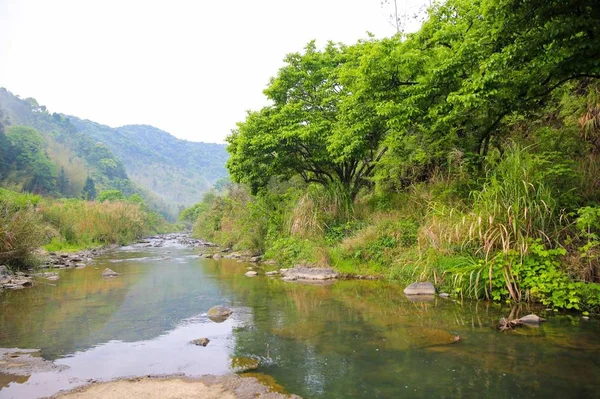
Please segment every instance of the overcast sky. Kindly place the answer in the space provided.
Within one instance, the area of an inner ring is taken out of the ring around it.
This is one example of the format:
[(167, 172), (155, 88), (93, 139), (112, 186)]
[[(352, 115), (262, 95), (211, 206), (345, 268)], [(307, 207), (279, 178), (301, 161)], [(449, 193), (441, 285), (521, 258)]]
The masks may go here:
[[(366, 36), (367, 31), (378, 37), (390, 36), (396, 31), (388, 21), (390, 8), (382, 7), (380, 0), (212, 0), (0, 0), (0, 85), (23, 98), (34, 97), (51, 112), (66, 113), (115, 127), (127, 124), (150, 124), (181, 138), (194, 141), (222, 142), (237, 122), (244, 119), (246, 110), (256, 110), (267, 103), (262, 91), (281, 66), (285, 54), (301, 50), (313, 38), (320, 47), (330, 40), (351, 44)], [(412, 14), (428, 0), (398, 0), (400, 11)], [(411, 31), (417, 24), (412, 22)]]

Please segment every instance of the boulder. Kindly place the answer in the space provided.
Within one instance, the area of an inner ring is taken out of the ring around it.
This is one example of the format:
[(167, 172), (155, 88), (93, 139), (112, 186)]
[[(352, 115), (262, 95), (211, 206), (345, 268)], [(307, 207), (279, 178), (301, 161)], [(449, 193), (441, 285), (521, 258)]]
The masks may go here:
[(117, 273), (109, 268), (107, 268), (102, 272), (102, 276), (105, 277), (112, 277), (119, 276), (119, 273)]
[(189, 342), (194, 345), (206, 347), (210, 341), (208, 338), (200, 338), (198, 339), (196, 339)]
[(217, 260), (221, 259), (222, 256), (218, 253), (215, 254), (211, 257), (215, 260)]
[(329, 268), (321, 268), (301, 267), (297, 267), (290, 269), (280, 269), (282, 273), (283, 279), (284, 281), (307, 280), (328, 280), (337, 279), (339, 276), (339, 274), (333, 270)]
[(435, 295), (436, 291), (434, 285), (430, 282), (415, 282), (406, 287), (404, 290), (405, 295)]
[(232, 310), (226, 307), (222, 306), (215, 306), (211, 308), (210, 308), (207, 313), (208, 317), (214, 322), (220, 323), (223, 322), (229, 318), (229, 317), (233, 312)]
[(521, 323), (531, 325), (538, 325), (542, 322), (546, 321), (546, 319), (540, 317), (534, 314), (530, 314), (525, 316), (518, 319)]
[(258, 272), (252, 270), (245, 273), (245, 275), (249, 277), (253, 277), (259, 274), (258, 273)]
[(17, 278), (19, 279), (13, 278), (11, 281), (12, 283), (23, 287), (28, 287), (33, 285), (33, 283), (31, 279), (25, 278)]
[(257, 369), (260, 364), (260, 360), (255, 358), (247, 357), (232, 357), (230, 367), (234, 373), (241, 373)]

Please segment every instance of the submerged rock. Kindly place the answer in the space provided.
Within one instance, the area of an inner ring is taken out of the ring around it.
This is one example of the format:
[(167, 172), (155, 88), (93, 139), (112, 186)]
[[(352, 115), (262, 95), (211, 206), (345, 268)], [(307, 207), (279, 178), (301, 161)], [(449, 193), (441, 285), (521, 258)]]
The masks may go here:
[(60, 277), (57, 275), (52, 275), (45, 278), (48, 280), (53, 281), (59, 280)]
[(232, 357), (230, 364), (230, 368), (237, 373), (241, 373), (257, 369), (259, 367), (260, 363), (259, 359), (248, 357)]
[(200, 338), (198, 339), (196, 339), (189, 342), (194, 345), (206, 347), (210, 341), (208, 338)]
[(282, 273), (283, 279), (284, 281), (307, 280), (328, 280), (337, 279), (339, 276), (339, 274), (333, 270), (329, 268), (322, 268), (300, 267), (296, 267), (291, 269), (280, 269)]
[(119, 273), (118, 273), (114, 271), (109, 268), (107, 268), (102, 272), (102, 276), (105, 277), (112, 277), (119, 276)]
[(232, 310), (226, 307), (222, 306), (215, 306), (211, 308), (210, 308), (207, 313), (208, 317), (213, 321), (219, 323), (223, 322), (229, 318), (229, 317), (233, 312)]
[(436, 291), (434, 285), (430, 282), (416, 282), (411, 284), (404, 289), (404, 293), (407, 295), (435, 295)]
[(546, 319), (540, 317), (534, 314), (530, 314), (525, 316), (518, 319), (521, 323), (531, 325), (538, 325), (542, 322), (546, 321)]
[(39, 355), (39, 349), (0, 348), (0, 374), (7, 374), (25, 376), (29, 376), (33, 373), (52, 372), (59, 372), (68, 368), (68, 366), (62, 365), (58, 365), (53, 362), (45, 360)]

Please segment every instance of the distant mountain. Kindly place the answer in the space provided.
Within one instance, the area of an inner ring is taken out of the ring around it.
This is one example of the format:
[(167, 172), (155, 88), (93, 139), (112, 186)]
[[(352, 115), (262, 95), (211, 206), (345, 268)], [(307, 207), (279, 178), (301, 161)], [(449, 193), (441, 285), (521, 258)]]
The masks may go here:
[(129, 125), (117, 128), (113, 128), (87, 120), (82, 120), (72, 116), (67, 116), (79, 132), (108, 147), (124, 164), (128, 174), (135, 182), (145, 187), (169, 203), (186, 206), (196, 203), (200, 200), (203, 193), (207, 191), (219, 180), (228, 176), (225, 166), (228, 156), (225, 145), (193, 142), (178, 139), (165, 131), (146, 125)]
[(135, 192), (135, 186), (128, 176), (124, 164), (112, 153), (108, 147), (79, 132), (69, 119), (57, 113), (50, 114), (44, 106), (40, 106), (34, 98), (23, 99), (14, 95), (4, 88), (0, 88), (0, 108), (4, 115), (4, 125), (25, 126), (35, 129), (41, 136), (45, 142), (45, 151), (51, 160), (58, 166), (64, 168), (72, 174), (72, 182), (78, 182), (79, 187), (75, 187), (81, 190), (86, 174), (91, 176), (100, 189), (118, 189), (129, 195)]
[[(88, 177), (95, 183), (97, 191), (116, 189), (129, 196), (135, 193), (141, 195), (149, 206), (171, 220), (175, 220), (181, 207), (194, 202), (220, 178), (226, 176), (225, 165), (226, 153), (222, 145), (183, 142), (157, 129), (146, 126), (132, 126), (116, 129), (49, 111), (32, 98), (23, 99), (0, 87), (0, 123), (5, 126), (0, 135), (0, 185), (16, 190), (35, 191), (46, 195), (72, 197), (80, 197)], [(151, 132), (137, 135), (136, 129)], [(25, 126), (36, 130), (22, 129), (18, 126)], [(14, 152), (20, 150), (21, 158)], [(34, 149), (29, 143), (35, 143)], [(26, 154), (28, 159), (22, 159)]]

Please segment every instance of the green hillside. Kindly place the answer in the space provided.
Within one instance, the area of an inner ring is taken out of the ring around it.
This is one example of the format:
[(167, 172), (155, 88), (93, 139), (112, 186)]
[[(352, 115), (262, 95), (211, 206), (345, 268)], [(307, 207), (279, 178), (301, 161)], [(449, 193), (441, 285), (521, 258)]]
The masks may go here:
[(33, 98), (21, 99), (4, 88), (0, 88), (0, 120), (6, 127), (6, 133), (0, 137), (2, 149), (0, 153), (0, 185), (18, 191), (25, 191), (58, 197), (82, 197), (85, 183), (93, 182), (96, 192), (103, 190), (120, 190), (126, 197), (137, 193), (143, 197), (151, 208), (172, 219), (177, 210), (175, 206), (169, 205), (130, 179), (123, 163), (107, 146), (80, 132), (68, 117), (55, 113), (51, 113)]
[(218, 144), (190, 142), (178, 139), (166, 132), (148, 125), (129, 125), (117, 128), (113, 128), (90, 121), (69, 116), (70, 121), (77, 127), (78, 131), (107, 146), (124, 164), (130, 177), (137, 183), (143, 186), (170, 203), (189, 205), (198, 201), (204, 192), (208, 191), (218, 179), (227, 177), (225, 166), (228, 156), (224, 145)]

